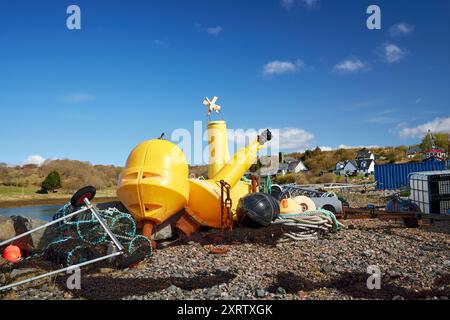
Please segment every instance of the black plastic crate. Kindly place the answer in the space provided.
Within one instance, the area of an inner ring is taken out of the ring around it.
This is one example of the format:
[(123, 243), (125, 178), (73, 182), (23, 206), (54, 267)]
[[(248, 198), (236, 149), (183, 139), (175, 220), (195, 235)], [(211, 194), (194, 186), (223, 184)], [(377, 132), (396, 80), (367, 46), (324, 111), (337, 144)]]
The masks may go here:
[(450, 214), (450, 200), (443, 200), (439, 201), (431, 201), (430, 204), (430, 211), (433, 213), (438, 214), (436, 213), (445, 214)]
[(449, 198), (450, 198), (450, 174), (442, 174), (438, 175), (430, 175), (428, 179), (429, 183), (429, 187), (430, 193), (432, 196), (437, 195), (445, 196)]

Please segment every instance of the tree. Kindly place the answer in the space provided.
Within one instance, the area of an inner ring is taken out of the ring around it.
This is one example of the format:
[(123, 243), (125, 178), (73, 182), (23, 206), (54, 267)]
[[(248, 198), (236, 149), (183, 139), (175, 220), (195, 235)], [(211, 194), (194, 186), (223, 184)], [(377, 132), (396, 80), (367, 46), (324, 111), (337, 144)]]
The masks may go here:
[(47, 192), (49, 191), (53, 192), (55, 190), (59, 188), (61, 188), (61, 179), (59, 173), (56, 171), (51, 171), (44, 180), (41, 185), (42, 190)]
[[(433, 133), (434, 140), (435, 146), (443, 149), (448, 152), (449, 144), (450, 134), (446, 133)], [(430, 149), (432, 146), (431, 138), (429, 134), (427, 134), (423, 139), (420, 145), (421, 149), (425, 151), (426, 150)]]

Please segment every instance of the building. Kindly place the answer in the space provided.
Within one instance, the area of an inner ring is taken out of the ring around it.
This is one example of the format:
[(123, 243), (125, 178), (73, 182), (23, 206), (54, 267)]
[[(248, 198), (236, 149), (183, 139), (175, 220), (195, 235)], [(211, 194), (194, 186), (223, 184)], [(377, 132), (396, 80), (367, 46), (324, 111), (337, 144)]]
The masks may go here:
[(430, 143), (430, 149), (426, 150), (425, 149), (424, 155), (425, 161), (432, 160), (436, 160), (441, 161), (445, 160), (447, 156), (446, 151), (436, 146), (436, 140), (434, 136), (430, 130), (428, 130), (428, 136)]
[(287, 163), (288, 165), (288, 173), (298, 173), (308, 171), (308, 170), (302, 161), (298, 160), (295, 161), (294, 161)]
[(277, 175), (283, 175), (283, 176), (287, 174), (289, 171), (289, 165), (284, 163), (280, 163), (278, 167)]
[(304, 172), (309, 170), (307, 168), (302, 161), (291, 157), (285, 157), (281, 154), (278, 156), (265, 156), (258, 158), (262, 168), (259, 169), (259, 175), (264, 176), (283, 175)]
[(280, 163), (279, 162), (279, 157), (277, 156), (264, 156), (259, 158), (259, 162), (261, 166), (258, 170), (258, 174), (262, 177), (271, 176), (277, 175), (279, 168)]
[(416, 157), (420, 155), (422, 152), (420, 146), (415, 145), (417, 146), (410, 146), (407, 151), (407, 158), (411, 159)]
[(375, 155), (369, 150), (364, 148), (359, 151), (358, 152), (355, 160), (348, 160), (341, 162), (337, 162), (335, 169), (335, 174), (343, 176), (350, 175), (361, 174), (359, 175), (373, 174), (375, 171)]
[(369, 150), (365, 148), (362, 149), (358, 151), (356, 156), (356, 160), (366, 160), (370, 159), (371, 160), (375, 160), (375, 155)]
[(434, 159), (435, 160), (441, 161), (445, 160), (447, 156), (445, 150), (441, 149), (437, 147), (434, 147), (430, 149), (425, 151), (424, 156), (426, 161)]

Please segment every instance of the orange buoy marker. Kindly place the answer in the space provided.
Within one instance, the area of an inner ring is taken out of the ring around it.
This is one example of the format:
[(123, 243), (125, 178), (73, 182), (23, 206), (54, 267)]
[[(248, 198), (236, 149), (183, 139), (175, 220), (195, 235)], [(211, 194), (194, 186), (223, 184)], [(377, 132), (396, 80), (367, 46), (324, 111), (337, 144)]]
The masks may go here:
[(6, 247), (3, 253), (3, 258), (13, 263), (15, 263), (19, 262), (22, 256), (22, 254), (21, 250), (18, 246), (12, 245), (8, 245), (10, 246)]

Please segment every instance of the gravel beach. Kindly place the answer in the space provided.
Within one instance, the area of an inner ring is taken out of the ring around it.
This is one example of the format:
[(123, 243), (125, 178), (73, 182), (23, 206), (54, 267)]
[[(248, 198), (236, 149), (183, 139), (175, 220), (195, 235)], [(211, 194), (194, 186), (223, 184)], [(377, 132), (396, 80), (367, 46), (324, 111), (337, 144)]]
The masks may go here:
[[(50, 278), (0, 294), (0, 299), (243, 299), (447, 299), (450, 295), (450, 226), (448, 222), (436, 223), (416, 229), (405, 228), (401, 222), (373, 220), (344, 221), (346, 228), (338, 233), (328, 234), (324, 239), (276, 244), (280, 231), (275, 226), (258, 230), (239, 228), (226, 233), (214, 230), (197, 233), (193, 237), (162, 243), (152, 257), (133, 268), (124, 270), (105, 268), (90, 270), (82, 269), (81, 290), (67, 290), (66, 285), (66, 275)], [(381, 289), (367, 290), (368, 265), (377, 266), (381, 272)], [(210, 254), (212, 244), (224, 244), (228, 250), (225, 254)], [(16, 280), (25, 275), (19, 273)]]

